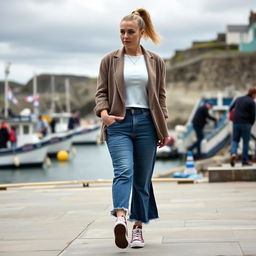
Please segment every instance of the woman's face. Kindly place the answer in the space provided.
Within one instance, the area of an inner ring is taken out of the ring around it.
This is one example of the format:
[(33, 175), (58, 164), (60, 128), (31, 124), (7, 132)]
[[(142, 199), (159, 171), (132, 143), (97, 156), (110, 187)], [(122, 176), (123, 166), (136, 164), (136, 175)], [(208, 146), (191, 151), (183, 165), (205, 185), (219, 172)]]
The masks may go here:
[(124, 46), (128, 49), (136, 49), (140, 44), (140, 40), (144, 32), (144, 30), (140, 30), (138, 24), (139, 23), (135, 20), (130, 20), (132, 21), (122, 21), (120, 24), (120, 38)]

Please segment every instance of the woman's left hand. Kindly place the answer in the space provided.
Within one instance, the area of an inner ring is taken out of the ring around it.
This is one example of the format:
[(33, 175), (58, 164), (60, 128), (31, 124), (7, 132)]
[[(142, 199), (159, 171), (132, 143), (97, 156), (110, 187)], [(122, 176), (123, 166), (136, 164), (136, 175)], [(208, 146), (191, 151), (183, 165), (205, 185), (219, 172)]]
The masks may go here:
[(158, 141), (157, 147), (158, 146), (160, 148), (164, 146), (168, 143), (169, 139), (169, 137), (167, 137), (163, 139)]

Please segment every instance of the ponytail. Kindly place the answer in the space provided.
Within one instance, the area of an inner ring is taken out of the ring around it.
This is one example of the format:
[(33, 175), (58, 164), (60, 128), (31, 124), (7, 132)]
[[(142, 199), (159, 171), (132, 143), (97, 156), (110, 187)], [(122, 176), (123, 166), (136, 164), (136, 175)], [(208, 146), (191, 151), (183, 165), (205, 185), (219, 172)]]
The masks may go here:
[(138, 8), (140, 9), (137, 9), (130, 14), (126, 16), (122, 19), (122, 21), (127, 20), (137, 20), (139, 27), (141, 30), (144, 29), (144, 33), (143, 35), (144, 39), (146, 39), (150, 38), (153, 42), (153, 43), (157, 44), (160, 42), (158, 33), (155, 30), (149, 13), (146, 9), (142, 8)]

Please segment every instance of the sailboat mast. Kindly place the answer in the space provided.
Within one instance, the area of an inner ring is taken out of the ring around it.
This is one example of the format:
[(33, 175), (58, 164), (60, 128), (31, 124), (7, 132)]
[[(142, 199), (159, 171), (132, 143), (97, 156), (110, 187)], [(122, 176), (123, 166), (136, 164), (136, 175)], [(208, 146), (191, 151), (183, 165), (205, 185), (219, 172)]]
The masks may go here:
[(56, 112), (55, 103), (55, 97), (56, 99), (55, 94), (55, 77), (53, 76), (51, 76), (51, 95), (52, 93), (51, 98), (51, 112), (54, 113)]
[(37, 91), (37, 77), (36, 73), (34, 73), (33, 80), (33, 108), (34, 114), (36, 117), (37, 118), (39, 114), (39, 101)]
[(9, 85), (8, 78), (10, 71), (10, 67), (11, 63), (9, 61), (6, 65), (5, 70), (5, 102), (4, 113), (4, 117), (7, 118), (8, 116), (9, 103), (8, 98), (8, 91)]
[(70, 83), (68, 78), (66, 79), (65, 80), (65, 86), (66, 102), (66, 109), (67, 113), (70, 113), (71, 112), (70, 99)]

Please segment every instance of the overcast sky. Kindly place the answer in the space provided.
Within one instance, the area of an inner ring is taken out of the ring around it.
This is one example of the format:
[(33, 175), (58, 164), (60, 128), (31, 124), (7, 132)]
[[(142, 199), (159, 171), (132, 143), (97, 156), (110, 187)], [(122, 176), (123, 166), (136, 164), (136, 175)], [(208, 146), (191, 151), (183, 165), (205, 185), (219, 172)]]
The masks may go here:
[(137, 8), (143, 7), (149, 10), (156, 30), (161, 34), (162, 40), (161, 44), (156, 46), (149, 41), (142, 43), (146, 48), (155, 52), (164, 58), (168, 58), (172, 56), (175, 50), (188, 48), (192, 41), (215, 39), (217, 32), (225, 32), (227, 24), (248, 24), (248, 18), (250, 10), (256, 11), (256, 0), (146, 0), (140, 1), (134, 0), (8, 0), (0, 0), (0, 80), (4, 79), (5, 62), (11, 62), (10, 79), (20, 82), (27, 82), (32, 76), (34, 72), (38, 74), (45, 73), (72, 74), (96, 77), (100, 60), (106, 53), (121, 47), (119, 36), (119, 23), (121, 18)]

